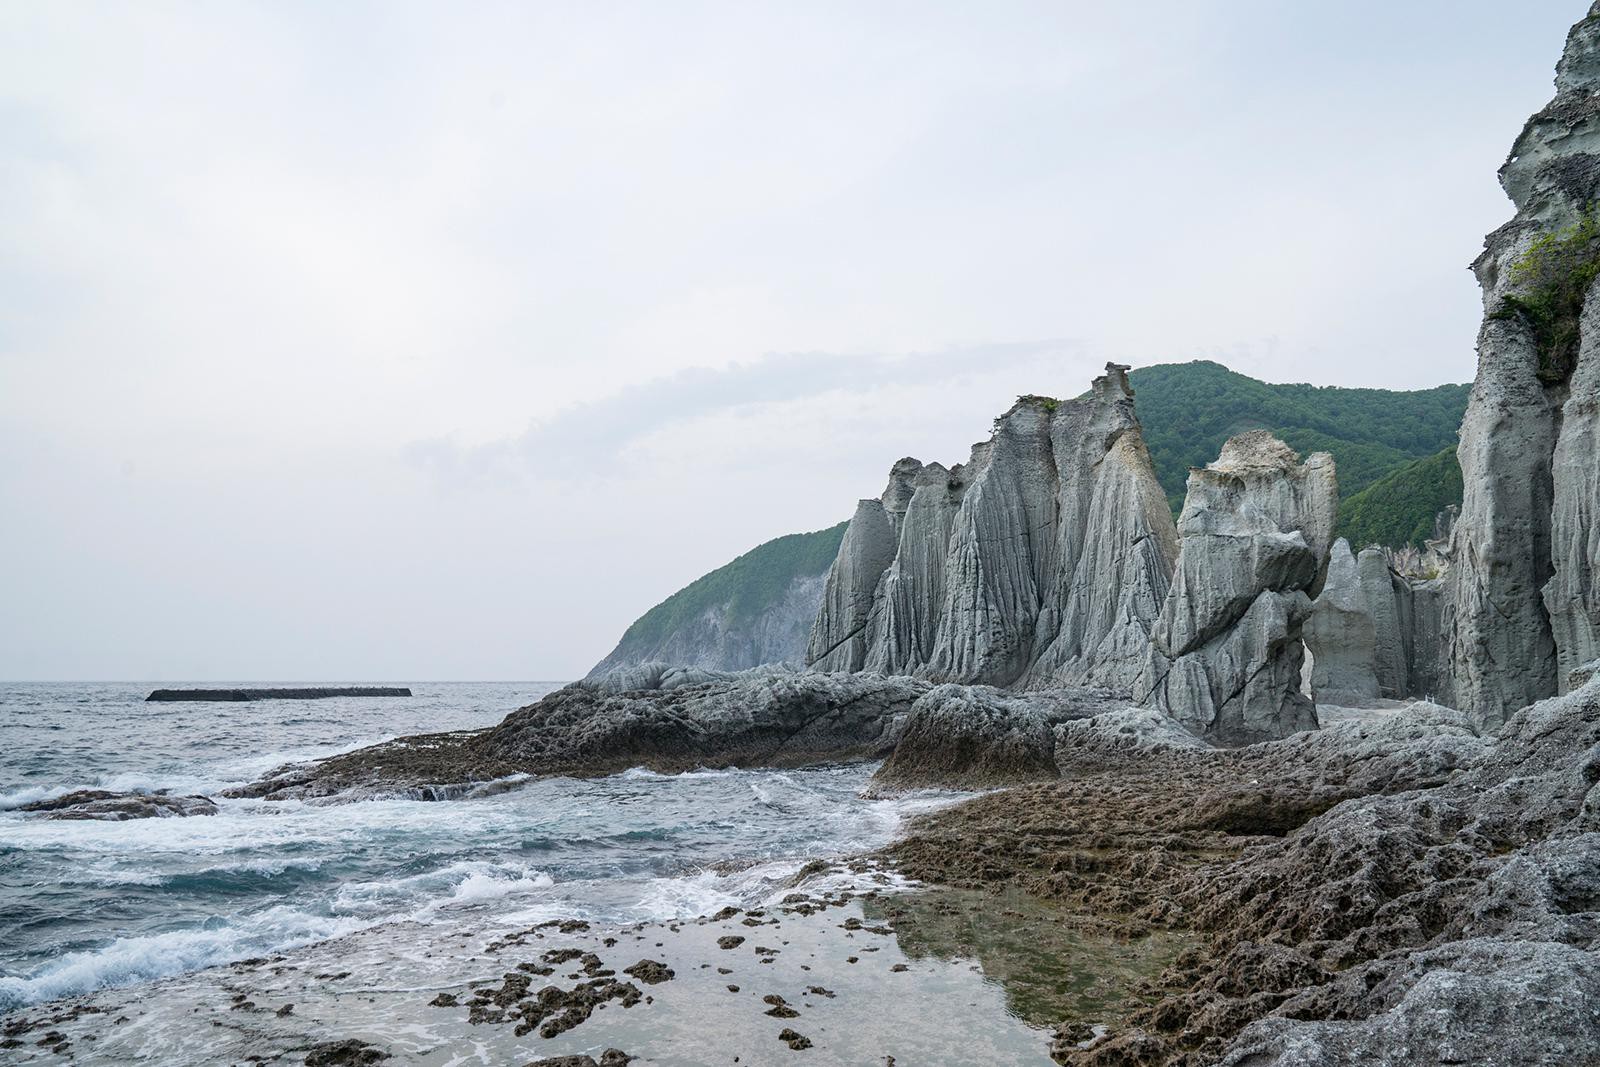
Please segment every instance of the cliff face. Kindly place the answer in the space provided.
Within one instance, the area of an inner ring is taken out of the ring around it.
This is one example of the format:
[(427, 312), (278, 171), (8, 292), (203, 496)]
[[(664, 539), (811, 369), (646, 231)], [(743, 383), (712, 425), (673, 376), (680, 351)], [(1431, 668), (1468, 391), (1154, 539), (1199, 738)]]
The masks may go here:
[(1479, 334), (1477, 378), (1461, 430), (1459, 456), (1465, 488), (1444, 609), (1450, 699), (1491, 727), (1522, 706), (1557, 692), (1568, 669), (1595, 658), (1600, 603), (1595, 594), (1597, 483), (1595, 472), (1596, 397), (1600, 336), (1595, 319), (1600, 246), (1591, 205), (1600, 188), (1600, 4), (1571, 31), (1556, 74), (1557, 96), (1526, 124), (1499, 176), (1517, 211), (1513, 219), (1490, 236), (1474, 268), (1484, 293), (1485, 318)]
[(808, 663), (822, 670), (867, 670), (947, 681), (1037, 688), (1068, 684), (1128, 685), (1137, 673), (1151, 624), (1167, 589), (1176, 552), (1176, 531), (1141, 438), (1125, 367), (1110, 364), (1086, 397), (1063, 401), (1025, 396), (997, 421), (992, 439), (974, 446), (967, 462), (949, 469), (904, 459), (895, 466), (883, 497), (861, 503), (836, 560), (812, 635)]

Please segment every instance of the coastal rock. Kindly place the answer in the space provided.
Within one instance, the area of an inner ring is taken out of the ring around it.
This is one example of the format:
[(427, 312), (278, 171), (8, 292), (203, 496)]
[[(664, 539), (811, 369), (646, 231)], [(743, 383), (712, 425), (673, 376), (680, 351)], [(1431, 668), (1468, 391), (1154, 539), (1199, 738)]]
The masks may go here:
[(1560, 430), (1552, 457), (1553, 502), (1550, 534), (1552, 575), (1541, 592), (1550, 620), (1557, 660), (1557, 680), (1564, 693), (1569, 672), (1600, 655), (1600, 535), (1600, 300), (1592, 297), (1585, 301), (1581, 325), (1581, 340), (1567, 398), (1561, 409)]
[[(1324, 585), (1303, 628), (1305, 642), (1313, 656), (1312, 685), (1314, 700), (1335, 703), (1357, 702), (1379, 696), (1377, 625), (1367, 592), (1369, 582), (1364, 580), (1346, 539), (1336, 539), (1330, 551)], [(1393, 617), (1393, 592), (1385, 573), (1380, 595), (1384, 609)], [(1394, 641), (1391, 653), (1400, 651), (1398, 627), (1385, 637)]]
[[(1391, 570), (1387, 552), (1380, 547), (1368, 546), (1356, 556), (1356, 569), (1362, 600), (1371, 618), (1373, 634), (1373, 671), (1378, 696), (1388, 699), (1399, 699), (1412, 694), (1413, 690), (1407, 643), (1411, 635), (1403, 616), (1401, 602), (1405, 581)], [(1334, 565), (1331, 559), (1328, 584), (1337, 584), (1333, 577)], [(1315, 644), (1308, 634), (1308, 647), (1320, 658)]]
[(1029, 670), (1026, 686), (1099, 685), (1131, 689), (1143, 668), (1152, 627), (1166, 598), (1178, 553), (1178, 537), (1167, 500), (1159, 484), (1134, 411), (1134, 394), (1122, 365), (1108, 364), (1104, 375), (1094, 380), (1090, 399), (1063, 403), (1052, 424), (1052, 442), (1058, 470), (1055, 579), (1041, 611), (1034, 644), (1042, 650)]
[(1338, 498), (1332, 457), (1316, 452), (1302, 464), (1292, 449), (1265, 431), (1251, 431), (1228, 440), (1216, 462), (1191, 472), (1186, 501), (1178, 526), (1181, 539), (1176, 574), (1153, 633), (1146, 664), (1134, 690), (1138, 701), (1156, 706), (1199, 735), (1222, 744), (1247, 744), (1317, 727), (1314, 705), (1301, 693), (1302, 635), (1330, 545)]
[(949, 551), (951, 532), (964, 492), (964, 468), (959, 465), (949, 471), (935, 462), (920, 469), (914, 478), (913, 491), (899, 528), (899, 540), (894, 560), (884, 577), (866, 659), (866, 669), (887, 674), (908, 674), (931, 660), (939, 631), (940, 609), (945, 597), (945, 569)]
[[(807, 665), (821, 671), (858, 671), (864, 666), (867, 652), (867, 630), (879, 581), (894, 558), (898, 541), (894, 523), (881, 500), (861, 500), (848, 526), (834, 564), (827, 577), (822, 602), (811, 631), (806, 658)], [(898, 492), (897, 484), (891, 481), (890, 492)]]
[(917, 700), (894, 751), (872, 779), (877, 790), (933, 787), (979, 789), (1057, 778), (1059, 773), (1055, 762), (1056, 724), (1091, 715), (1116, 699), (1110, 690), (1060, 690), (1021, 696), (990, 687), (946, 684), (936, 687)]
[(1197, 751), (1207, 751), (1211, 747), (1163, 713), (1149, 708), (1121, 708), (1096, 714), (1089, 718), (1063, 722), (1055, 726), (1055, 760), (1058, 771), (1063, 776), (1101, 773), (1110, 770), (1133, 768), (1148, 769), (1158, 765), (1162, 758), (1184, 757)]
[[(967, 462), (952, 468), (900, 460), (880, 501), (864, 502), (829, 577), (829, 590), (813, 633), (808, 663), (819, 670), (868, 670), (958, 683), (1041, 689), (1089, 685), (1127, 687), (1140, 671), (1150, 626), (1166, 594), (1176, 553), (1176, 532), (1139, 429), (1125, 367), (1111, 363), (1086, 396), (1068, 400), (1026, 395), (996, 421), (992, 438), (974, 446)], [(896, 539), (883, 563), (887, 531)]]
[(39, 814), (48, 819), (73, 820), (123, 821), (136, 819), (217, 815), (218, 807), (211, 799), (199, 795), (181, 796), (161, 792), (152, 793), (116, 792), (89, 788), (21, 805), (18, 810), (26, 813)]
[(1516, 211), (1514, 218), (1490, 235), (1473, 267), (1483, 291), (1485, 316), (1478, 338), (1478, 371), (1458, 446), (1465, 496), (1456, 529), (1446, 619), (1451, 702), (1471, 711), (1487, 726), (1496, 726), (1518, 707), (1558, 692), (1562, 672), (1594, 655), (1595, 604), (1590, 578), (1595, 558), (1593, 432), (1596, 286), (1579, 287), (1595, 251), (1580, 235), (1600, 188), (1600, 123), (1595, 122), (1595, 89), (1600, 86), (1600, 65), (1595, 62), (1600, 21), (1595, 8), (1573, 28), (1557, 70), (1555, 98), (1526, 123), (1499, 175)]
[(997, 421), (992, 439), (974, 447), (963, 472), (968, 483), (952, 525), (935, 641), (928, 663), (917, 665), (917, 673), (936, 680), (1004, 686), (1016, 681), (1032, 662), (1034, 628), (1055, 560), (1054, 527), (1056, 472), (1050, 433), (1052, 409), (1042, 398), (1022, 398)]
[(640, 766), (663, 773), (727, 766), (794, 766), (854, 759), (879, 759), (890, 753), (915, 701), (931, 688), (928, 682), (858, 673), (799, 673), (769, 666), (694, 684), (672, 685), (672, 669), (629, 678), (624, 689), (606, 679), (574, 683), (509, 716), (488, 730), (406, 737), (312, 763), (287, 766), (229, 795), (283, 799), (342, 795), (346, 798), (403, 795), (428, 800), (469, 798), (529, 775), (601, 776)]

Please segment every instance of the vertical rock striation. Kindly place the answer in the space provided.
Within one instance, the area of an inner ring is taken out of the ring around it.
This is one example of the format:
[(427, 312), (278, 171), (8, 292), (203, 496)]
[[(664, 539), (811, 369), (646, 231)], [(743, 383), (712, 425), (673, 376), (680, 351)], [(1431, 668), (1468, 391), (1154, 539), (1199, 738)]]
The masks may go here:
[(867, 630), (879, 580), (895, 556), (896, 536), (893, 522), (882, 500), (863, 499), (859, 503), (842, 540), (836, 560), (827, 577), (822, 600), (808, 643), (807, 664), (826, 671), (859, 671), (864, 665), (867, 647)]
[(1569, 673), (1600, 656), (1600, 536), (1600, 299), (1587, 299), (1582, 314), (1581, 341), (1567, 396), (1561, 410), (1560, 427), (1552, 459), (1551, 577), (1541, 592), (1550, 620), (1557, 657), (1557, 683), (1560, 693), (1567, 693)]
[(1143, 663), (1149, 630), (1166, 595), (1176, 554), (1176, 531), (1142, 439), (1125, 368), (1111, 363), (1086, 396), (1067, 401), (1025, 396), (997, 420), (991, 439), (974, 446), (967, 463), (950, 468), (904, 460), (896, 464), (882, 500), (863, 503), (837, 558), (813, 633), (808, 663), (821, 670), (866, 670), (956, 682), (1041, 688), (1071, 684), (1130, 686)]
[[(1386, 608), (1386, 624), (1394, 621), (1393, 596), (1385, 564), (1382, 588), (1373, 588), (1377, 598), (1369, 596), (1369, 586), (1346, 539), (1335, 540), (1328, 559), (1326, 580), (1304, 625), (1304, 640), (1313, 657), (1312, 692), (1317, 702), (1357, 702), (1381, 695), (1377, 666), (1380, 654), (1376, 619), (1379, 612)], [(1397, 625), (1384, 638), (1394, 642), (1394, 648), (1386, 651), (1398, 651), (1399, 633)], [(1379, 611), (1375, 611), (1371, 600), (1378, 599)]]
[(1247, 744), (1317, 727), (1314, 705), (1301, 693), (1302, 629), (1323, 576), (1338, 502), (1334, 466), (1328, 453), (1314, 453), (1302, 464), (1293, 450), (1266, 431), (1251, 431), (1228, 440), (1217, 462), (1191, 472), (1184, 509), (1178, 523), (1180, 548), (1173, 582), (1152, 635), (1147, 661), (1135, 688), (1135, 698), (1156, 705), (1198, 735), (1226, 744)]
[(1483, 289), (1485, 316), (1478, 339), (1478, 373), (1457, 449), (1465, 486), (1444, 610), (1450, 699), (1487, 727), (1497, 727), (1512, 711), (1558, 691), (1559, 665), (1574, 665), (1594, 655), (1597, 612), (1592, 577), (1596, 554), (1594, 449), (1596, 332), (1594, 271), (1600, 259), (1593, 210), (1600, 180), (1600, 4), (1572, 29), (1557, 70), (1555, 99), (1527, 122), (1499, 176), (1517, 211), (1512, 220), (1491, 234), (1473, 268)]

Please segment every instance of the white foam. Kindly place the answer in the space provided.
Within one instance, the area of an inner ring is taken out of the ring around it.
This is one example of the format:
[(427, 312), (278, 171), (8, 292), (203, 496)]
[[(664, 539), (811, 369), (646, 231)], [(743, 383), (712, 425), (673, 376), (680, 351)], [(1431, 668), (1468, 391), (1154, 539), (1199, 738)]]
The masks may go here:
[(27, 977), (0, 977), (0, 1011), (105, 987), (127, 985), (246, 958), (264, 951), (281, 950), (345, 934), (372, 924), (342, 918), (318, 916), (285, 907), (272, 908), (241, 923), (212, 928), (178, 930), (154, 935), (121, 938), (97, 950), (68, 953), (46, 964)]
[(51, 799), (64, 795), (72, 790), (65, 786), (25, 786), (6, 793), (0, 793), (0, 810), (11, 810), (36, 801)]

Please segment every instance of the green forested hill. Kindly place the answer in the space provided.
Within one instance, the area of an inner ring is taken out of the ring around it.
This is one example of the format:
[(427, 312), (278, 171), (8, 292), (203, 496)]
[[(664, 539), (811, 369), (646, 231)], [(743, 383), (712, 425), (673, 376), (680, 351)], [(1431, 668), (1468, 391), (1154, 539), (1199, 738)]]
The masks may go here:
[[(1341, 499), (1354, 504), (1364, 490), (1386, 476), (1452, 449), (1471, 387), (1463, 383), (1410, 392), (1261, 382), (1206, 360), (1183, 364), (1163, 364), (1132, 371), (1128, 377), (1136, 392), (1136, 407), (1159, 479), (1175, 511), (1181, 508), (1189, 468), (1215, 460), (1225, 439), (1246, 429), (1270, 429), (1303, 455), (1318, 450), (1330, 451), (1336, 460)], [(1434, 514), (1446, 503), (1460, 502), (1460, 471), (1452, 484), (1428, 482), (1428, 478), (1449, 476), (1445, 464), (1417, 465), (1408, 477), (1409, 495), (1393, 490), (1366, 499), (1349, 514), (1362, 523), (1348, 533), (1354, 543), (1376, 531), (1431, 530)]]
[(1462, 503), (1463, 481), (1455, 450), (1452, 446), (1424, 459), (1413, 461), (1385, 475), (1359, 492), (1342, 500), (1339, 512), (1339, 532), (1357, 548), (1370, 544), (1397, 546), (1409, 543), (1421, 546), (1423, 540), (1432, 534), (1435, 516), (1448, 505)]
[(783, 536), (759, 545), (729, 563), (695, 580), (645, 613), (630, 626), (622, 638), (623, 646), (657, 644), (675, 629), (711, 609), (727, 606), (728, 622), (735, 625), (749, 622), (784, 596), (794, 577), (821, 574), (830, 568), (848, 523), (842, 523), (821, 531)]

